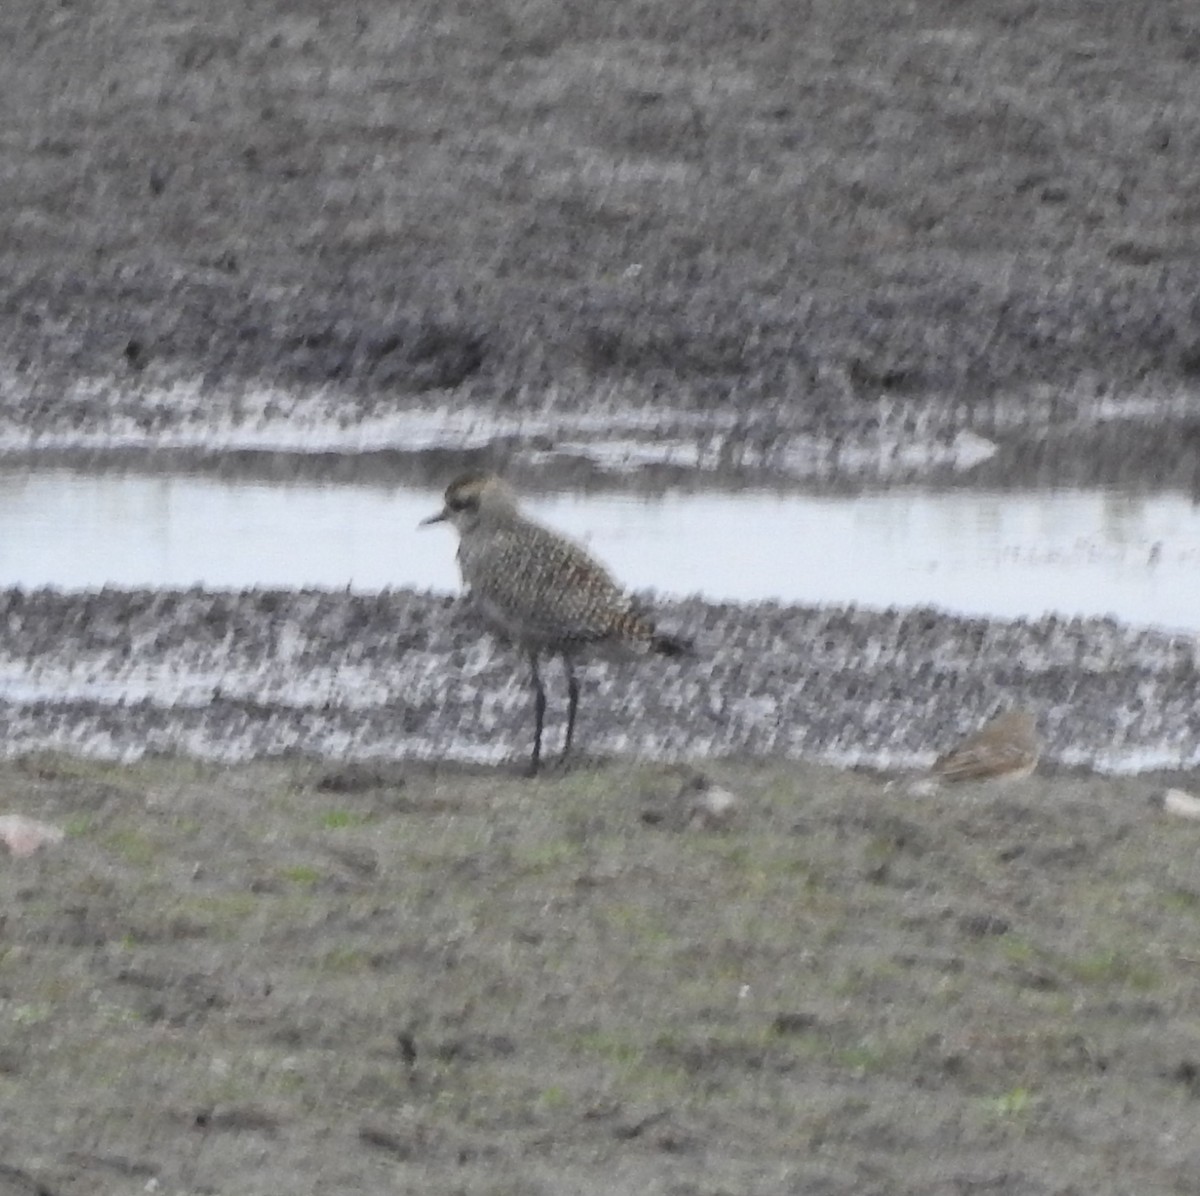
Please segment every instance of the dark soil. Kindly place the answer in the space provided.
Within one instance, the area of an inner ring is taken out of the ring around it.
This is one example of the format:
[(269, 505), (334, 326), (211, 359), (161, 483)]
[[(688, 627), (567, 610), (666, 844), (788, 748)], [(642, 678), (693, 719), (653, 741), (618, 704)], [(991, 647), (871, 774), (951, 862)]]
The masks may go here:
[(140, 406), (138, 389), (199, 379), (213, 407), (235, 411), (245, 386), (320, 387), (340, 420), (428, 403), (477, 404), (492, 412), (591, 410), (612, 402), (733, 415), (751, 449), (800, 432), (837, 445), (888, 433), (930, 439), (967, 426), (1003, 446), (977, 478), (1200, 486), (1200, 205), (1200, 17), (1192, 0), (990, 0), (986, 2), (834, 0), (595, 5), (561, 0), (504, 3), (283, 0), (80, 4), (9, 0), (0, 16), (5, 117), (0, 353), (12, 371), (5, 418), (24, 430), (83, 428), (125, 409), (150, 434), (173, 423), (170, 405)]

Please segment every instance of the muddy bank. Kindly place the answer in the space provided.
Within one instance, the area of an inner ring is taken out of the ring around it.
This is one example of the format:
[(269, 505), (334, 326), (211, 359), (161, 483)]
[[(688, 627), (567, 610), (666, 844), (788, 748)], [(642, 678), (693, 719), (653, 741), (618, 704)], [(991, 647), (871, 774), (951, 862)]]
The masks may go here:
[[(773, 470), (772, 443), (825, 445), (816, 479), (857, 478), (857, 450), (885, 441), (880, 477), (895, 476), (887, 441), (944, 443), (966, 428), (1002, 446), (981, 479), (1122, 481), (1194, 487), (1200, 338), (1197, 193), (1200, 104), (1191, 85), (1200, 35), (1190, 0), (1140, 6), (1072, 0), (1050, 6), (839, 3), (592, 7), (545, 2), (481, 11), (475, 3), (395, 5), (373, 0), (341, 13), (323, 4), (177, 4), (154, 11), (119, 1), (88, 9), (6, 4), (0, 54), (8, 96), (0, 332), (5, 422), (21, 434), (96, 428), (123, 411), (149, 440), (168, 437), (181, 413), (137, 397), (180, 381), (199, 387), (199, 406), (223, 418), (249, 390), (321, 391), (334, 419), (351, 424), (447, 402), (498, 414), (636, 409), (732, 417), (749, 470)], [(1076, 413), (1109, 404), (1127, 414), (1080, 429)]]
[[(490, 761), (524, 758), (529, 738), (530, 701), (520, 656), (484, 630), (467, 603), (452, 597), (412, 593), (102, 591), (85, 594), (11, 590), (0, 593), (1, 726), (7, 755), (48, 745), (119, 757), (170, 751), (229, 760), (286, 751), (340, 758), (400, 757)], [(696, 640), (695, 660), (590, 664), (585, 673), (581, 737), (588, 752), (657, 758), (783, 755), (889, 767), (920, 765), (1004, 704), (1027, 705), (1037, 713), (1052, 762), (1105, 769), (1190, 768), (1200, 765), (1200, 674), (1195, 637), (1128, 629), (1108, 620), (991, 621), (956, 617), (925, 609), (881, 612), (831, 608), (717, 605), (692, 600), (659, 604), (662, 624)], [(551, 671), (552, 709), (560, 714), (565, 697), (555, 668)]]
[(639, 396), (595, 397), (582, 412), (549, 391), (536, 411), (498, 412), (492, 404), (443, 395), (420, 402), (389, 398), (345, 409), (339, 391), (246, 389), (227, 382), (210, 391), (190, 380), (159, 388), (95, 381), (67, 385), (69, 411), (39, 407), (23, 383), (11, 380), (0, 394), (0, 464), (10, 469), (56, 466), (93, 472), (186, 473), (254, 480), (302, 479), (348, 484), (440, 485), (465, 468), (487, 468), (503, 473), (524, 489), (634, 489), (650, 494), (672, 489), (770, 488), (825, 493), (862, 492), (894, 485), (1004, 489), (1115, 486), (1132, 493), (1172, 491), (1200, 495), (1200, 457), (1189, 422), (1200, 407), (1197, 390), (1158, 392), (1145, 385), (1121, 397), (1047, 389), (977, 407), (967, 420), (961, 407), (892, 397), (815, 422), (801, 413), (750, 406), (689, 412), (678, 394), (647, 403)]

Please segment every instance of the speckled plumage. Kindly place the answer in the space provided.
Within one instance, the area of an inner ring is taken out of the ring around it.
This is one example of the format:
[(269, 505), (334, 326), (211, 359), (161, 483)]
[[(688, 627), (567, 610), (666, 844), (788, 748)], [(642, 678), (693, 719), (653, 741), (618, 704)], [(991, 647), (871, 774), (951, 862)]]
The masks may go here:
[(464, 535), (457, 554), (464, 581), (489, 614), (510, 636), (520, 642), (557, 649), (624, 641), (649, 644), (655, 634), (652, 624), (633, 610), (630, 600), (605, 569), (580, 547), (531, 520), (522, 518), (495, 528), (483, 528)]
[(675, 656), (687, 653), (689, 644), (658, 632), (649, 616), (639, 611), (605, 568), (576, 543), (522, 515), (510, 488), (495, 475), (471, 473), (454, 480), (446, 490), (444, 510), (425, 522), (449, 521), (460, 533), (458, 559), (464, 582), (485, 615), (529, 654), (537, 719), (532, 770), (539, 766), (545, 698), (538, 669), (539, 652), (548, 651), (562, 656), (570, 689), (564, 757), (571, 746), (579, 689), (572, 667), (572, 657), (584, 650), (639, 650)]
[(935, 762), (933, 772), (940, 779), (951, 782), (1002, 778), (1017, 779), (1030, 775), (1038, 763), (1041, 747), (1033, 716), (1025, 710), (1014, 710), (998, 715)]

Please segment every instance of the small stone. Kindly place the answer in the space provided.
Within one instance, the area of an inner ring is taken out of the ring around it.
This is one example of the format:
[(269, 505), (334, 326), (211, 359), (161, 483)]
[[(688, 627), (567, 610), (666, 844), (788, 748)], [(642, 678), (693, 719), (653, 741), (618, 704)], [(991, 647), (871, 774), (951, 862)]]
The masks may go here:
[(1171, 814), (1192, 819), (1200, 819), (1200, 798), (1188, 793), (1184, 790), (1171, 788), (1165, 791), (1160, 798), (1161, 806), (1164, 811)]
[(60, 843), (64, 837), (63, 829), (17, 814), (0, 816), (0, 839), (14, 857), (26, 857), (35, 853), (42, 845)]
[(690, 829), (705, 830), (716, 830), (727, 826), (741, 804), (739, 798), (731, 791), (710, 781), (705, 777), (699, 776), (684, 784), (680, 797), (688, 801), (687, 816), (687, 825)]

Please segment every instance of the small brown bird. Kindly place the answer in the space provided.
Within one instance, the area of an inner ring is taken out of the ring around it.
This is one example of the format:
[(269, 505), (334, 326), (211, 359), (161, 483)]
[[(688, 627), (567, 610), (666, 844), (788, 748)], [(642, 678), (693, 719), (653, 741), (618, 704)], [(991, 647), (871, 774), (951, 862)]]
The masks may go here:
[(1028, 711), (1016, 709), (998, 715), (935, 762), (931, 771), (936, 778), (949, 782), (998, 778), (1017, 779), (1030, 775), (1038, 763), (1041, 747), (1033, 716)]
[(443, 510), (421, 522), (450, 522), (461, 536), (457, 556), (463, 580), (486, 617), (528, 654), (535, 702), (535, 735), (529, 773), (536, 773), (540, 765), (546, 698), (538, 667), (543, 651), (561, 656), (568, 683), (568, 716), (562, 757), (566, 759), (572, 744), (580, 689), (573, 665), (576, 658), (586, 652), (617, 654), (648, 651), (671, 657), (688, 654), (692, 648), (686, 641), (658, 632), (651, 618), (635, 608), (631, 599), (600, 564), (574, 542), (522, 515), (511, 487), (494, 474), (471, 472), (457, 478), (446, 489)]

